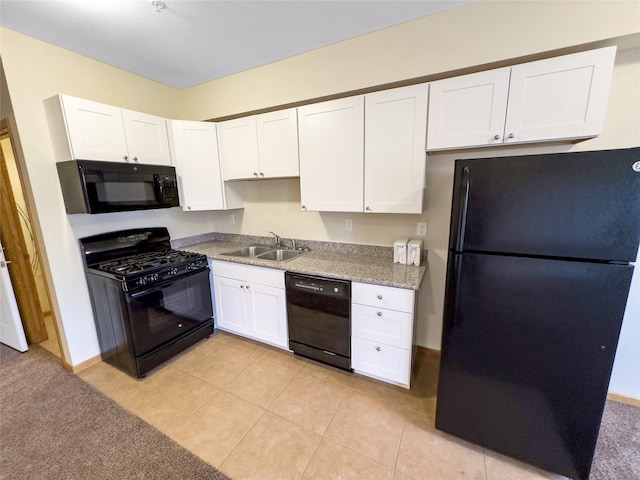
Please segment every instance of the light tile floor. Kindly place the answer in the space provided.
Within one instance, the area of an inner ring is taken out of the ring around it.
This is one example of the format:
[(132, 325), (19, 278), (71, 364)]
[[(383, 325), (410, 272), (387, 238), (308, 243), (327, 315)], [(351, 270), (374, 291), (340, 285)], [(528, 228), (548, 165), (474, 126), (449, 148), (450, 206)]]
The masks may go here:
[(499, 455), (435, 430), (434, 421), (438, 360), (424, 353), (419, 353), (415, 362), (413, 387), (408, 390), (342, 371), (257, 343), (217, 331), (210, 339), (201, 342), (155, 370), (142, 380), (137, 380), (102, 362), (83, 371), (79, 376), (117, 402), (235, 480), (248, 479), (270, 480), (301, 479), (375, 479), (414, 480), (432, 479), (509, 480), (557, 479), (561, 478)]

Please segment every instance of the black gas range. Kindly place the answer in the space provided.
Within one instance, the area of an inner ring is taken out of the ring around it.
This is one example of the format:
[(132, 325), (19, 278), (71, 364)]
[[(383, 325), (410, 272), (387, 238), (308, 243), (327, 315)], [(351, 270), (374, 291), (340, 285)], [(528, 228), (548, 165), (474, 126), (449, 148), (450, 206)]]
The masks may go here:
[(201, 254), (170, 249), (160, 249), (100, 262), (92, 266), (96, 274), (104, 274), (120, 280), (124, 291), (128, 291), (162, 282), (168, 279), (175, 278), (207, 267), (207, 257)]
[(151, 370), (183, 350), (213, 333), (213, 316), (208, 261), (205, 255), (172, 249), (168, 230), (161, 227), (110, 232), (79, 239), (85, 262), (85, 268), (103, 360), (140, 379)]

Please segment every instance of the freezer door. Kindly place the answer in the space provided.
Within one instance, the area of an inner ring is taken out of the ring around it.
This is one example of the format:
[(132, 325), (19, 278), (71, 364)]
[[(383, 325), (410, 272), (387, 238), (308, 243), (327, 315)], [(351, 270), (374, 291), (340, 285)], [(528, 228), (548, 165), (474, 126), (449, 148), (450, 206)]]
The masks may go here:
[(435, 425), (439, 429), (548, 470), (573, 478), (588, 478), (631, 279), (633, 266), (476, 254), (454, 254), (450, 256), (447, 283), (448, 308), (445, 317)]
[(640, 148), (544, 155), (509, 157), (456, 161), (451, 225), (450, 248), (456, 251), (476, 251), (627, 262), (635, 260), (640, 237)]

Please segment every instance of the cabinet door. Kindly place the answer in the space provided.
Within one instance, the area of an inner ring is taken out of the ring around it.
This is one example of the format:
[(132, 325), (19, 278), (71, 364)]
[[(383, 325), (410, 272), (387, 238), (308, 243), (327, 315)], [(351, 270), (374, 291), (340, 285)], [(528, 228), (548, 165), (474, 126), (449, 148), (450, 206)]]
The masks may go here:
[(172, 165), (170, 154), (166, 119), (152, 115), (134, 111), (126, 110), (122, 110), (122, 116), (128, 152), (129, 161), (149, 164)]
[(300, 154), (300, 169), (301, 201), (303, 210), (363, 212), (364, 96), (356, 96), (300, 107), (298, 111)]
[(430, 83), (427, 143), (428, 150), (502, 144), (511, 69), (509, 67), (440, 80)]
[(427, 107), (428, 85), (422, 84), (368, 94), (365, 97), (365, 164), (364, 200), (365, 212), (386, 213), (423, 213), (423, 192), (425, 183)]
[(176, 168), (179, 184), (179, 191), (182, 208), (187, 211), (204, 210), (219, 210), (224, 209), (223, 187), (220, 170), (217, 145), (217, 133), (215, 123), (188, 121), (172, 121), (171, 126)]
[(352, 337), (352, 357), (351, 361), (354, 371), (395, 383), (408, 387), (410, 382), (411, 364), (411, 355), (410, 350), (395, 347), (353, 336)]
[(226, 180), (239, 179), (260, 178), (260, 173), (258, 161), (258, 154), (256, 124), (256, 117), (254, 115), (218, 123), (219, 124), (220, 142), (220, 154), (223, 179)]
[(116, 107), (73, 97), (60, 95), (63, 108), (67, 132), (72, 151), (72, 158), (107, 161), (124, 161), (128, 154), (127, 145), (123, 125), (121, 109)]
[(252, 334), (255, 338), (283, 348), (288, 348), (288, 339), (286, 305), (285, 290), (268, 286), (257, 284), (250, 284), (247, 288), (249, 287), (253, 323), (252, 326)]
[(247, 310), (248, 305), (245, 287), (247, 282), (214, 275), (215, 308), (216, 310), (216, 325), (223, 330), (240, 334), (246, 335), (250, 329), (249, 322), (249, 313)]
[(259, 160), (259, 175), (269, 178), (280, 177), (299, 177), (298, 145), (297, 108), (283, 110), (257, 115), (256, 120)]
[(615, 55), (616, 46), (517, 65), (512, 68), (511, 81), (505, 131), (505, 142), (509, 143), (592, 137), (602, 132)]

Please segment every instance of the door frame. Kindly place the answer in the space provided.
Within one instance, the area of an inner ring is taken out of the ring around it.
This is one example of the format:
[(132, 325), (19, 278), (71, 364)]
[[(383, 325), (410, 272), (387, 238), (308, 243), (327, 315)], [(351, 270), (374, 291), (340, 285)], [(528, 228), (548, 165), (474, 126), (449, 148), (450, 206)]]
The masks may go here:
[[(1, 172), (0, 179), (2, 183), (0, 224), (2, 225), (2, 243), (5, 248), (5, 252), (12, 262), (10, 272), (16, 298), (27, 338), (29, 344), (36, 344), (48, 339), (43, 315), (30, 262), (30, 258), (23, 235), (16, 235), (12, 232), (21, 231), (20, 219), (15, 203), (12, 186), (9, 179), (5, 157), (0, 148)], [(30, 187), (17, 143), (17, 139), (8, 119), (4, 118), (0, 120), (0, 138), (9, 138), (15, 160), (35, 243), (35, 252), (42, 267), (45, 290), (51, 309), (51, 313), (60, 351), (62, 363), (66, 365), (51, 289), (49, 282), (49, 264), (43, 261), (41, 234), (40, 226), (33, 204)]]

